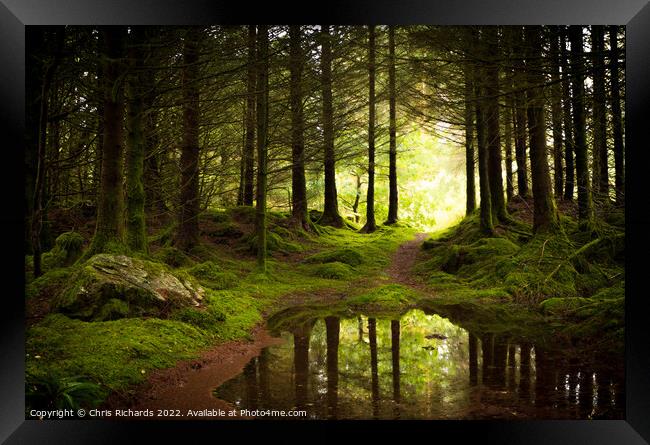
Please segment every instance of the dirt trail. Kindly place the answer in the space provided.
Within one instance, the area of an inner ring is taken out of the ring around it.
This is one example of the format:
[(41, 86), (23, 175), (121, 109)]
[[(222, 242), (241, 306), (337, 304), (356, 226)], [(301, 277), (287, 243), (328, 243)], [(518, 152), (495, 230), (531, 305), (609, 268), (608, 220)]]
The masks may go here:
[[(147, 381), (138, 387), (134, 395), (127, 401), (116, 395), (110, 397), (103, 408), (114, 409), (153, 410), (156, 416), (159, 410), (180, 410), (180, 418), (214, 419), (219, 417), (211, 416), (202, 416), (188, 417), (188, 411), (198, 412), (202, 410), (222, 410), (226, 412), (235, 408), (228, 403), (213, 396), (212, 391), (226, 381), (241, 373), (248, 362), (260, 353), (264, 347), (280, 344), (283, 340), (271, 336), (263, 326), (258, 326), (252, 334), (253, 341), (232, 341), (214, 347), (202, 353), (198, 359), (179, 362), (175, 367), (152, 371)], [(413, 278), (411, 271), (414, 265), (420, 245), (427, 235), (421, 232), (412, 240), (401, 245), (393, 256), (391, 263), (386, 270), (393, 282), (415, 287), (423, 286)], [(309, 296), (316, 300), (345, 298), (345, 293), (331, 291), (326, 289)], [(298, 304), (306, 299), (305, 295), (289, 296), (291, 302)], [(169, 419), (175, 417), (153, 417)]]
[(415, 263), (421, 244), (428, 235), (425, 233), (418, 233), (414, 239), (403, 244), (398, 248), (392, 259), (391, 264), (387, 267), (387, 272), (394, 282), (418, 288), (422, 287), (422, 283), (417, 280), (412, 273), (412, 269)]

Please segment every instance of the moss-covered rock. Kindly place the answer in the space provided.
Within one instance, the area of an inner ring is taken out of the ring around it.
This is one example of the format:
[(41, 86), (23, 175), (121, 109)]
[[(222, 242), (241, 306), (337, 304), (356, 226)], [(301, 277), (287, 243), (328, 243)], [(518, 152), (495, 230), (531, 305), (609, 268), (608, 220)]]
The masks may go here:
[(176, 311), (170, 316), (171, 319), (178, 320), (212, 332), (217, 328), (218, 324), (223, 323), (226, 319), (226, 315), (214, 307), (209, 307), (204, 309), (190, 308), (183, 308)]
[(359, 252), (351, 248), (344, 248), (342, 249), (338, 249), (331, 251), (321, 252), (307, 257), (304, 261), (307, 263), (322, 263), (320, 264), (337, 262), (346, 264), (350, 266), (360, 266), (363, 262), (363, 257)]
[(94, 256), (71, 278), (71, 282), (54, 300), (53, 308), (71, 317), (86, 320), (103, 320), (120, 316), (164, 316), (174, 308), (200, 305), (205, 291), (185, 277), (179, 278), (175, 276), (162, 264), (120, 255), (99, 254)]
[(323, 278), (336, 279), (348, 279), (352, 277), (355, 272), (353, 268), (347, 264), (339, 262), (330, 262), (332, 263), (316, 264), (309, 268), (309, 274)]
[[(271, 252), (288, 253), (300, 252), (303, 251), (303, 246), (296, 242), (290, 241), (271, 231), (268, 231), (266, 239), (267, 243), (267, 251)], [(248, 236), (244, 236), (241, 240), (242, 245), (240, 249), (252, 253), (257, 251), (257, 237), (255, 233)]]
[(233, 287), (237, 281), (237, 275), (228, 271), (223, 271), (214, 261), (208, 261), (198, 264), (186, 270), (187, 272), (198, 280), (201, 285), (216, 290), (227, 289)]

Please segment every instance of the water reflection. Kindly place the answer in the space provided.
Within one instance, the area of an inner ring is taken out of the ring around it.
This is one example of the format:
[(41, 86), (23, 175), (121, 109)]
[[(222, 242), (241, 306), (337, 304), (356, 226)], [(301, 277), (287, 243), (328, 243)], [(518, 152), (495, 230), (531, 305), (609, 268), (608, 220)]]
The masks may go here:
[(620, 371), (582, 364), (573, 359), (530, 343), (520, 343), (503, 335), (470, 332), (436, 315), (414, 310), (397, 319), (370, 318), (360, 315), (349, 319), (332, 316), (318, 319), (300, 318), (300, 322), (282, 324), (284, 344), (265, 349), (245, 367), (243, 373), (215, 390), (215, 396), (228, 401), (240, 408), (289, 410), (304, 409), (310, 418), (338, 419), (347, 418), (375, 419), (570, 418), (623, 418), (623, 377)]

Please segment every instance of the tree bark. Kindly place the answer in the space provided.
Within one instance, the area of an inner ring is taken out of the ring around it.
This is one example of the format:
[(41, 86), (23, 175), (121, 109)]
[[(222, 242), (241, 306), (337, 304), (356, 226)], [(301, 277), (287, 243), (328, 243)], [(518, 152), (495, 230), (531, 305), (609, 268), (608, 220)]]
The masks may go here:
[(515, 154), (517, 169), (517, 190), (520, 197), (524, 198), (528, 197), (528, 171), (526, 159), (527, 159), (526, 132), (526, 116), (525, 93), (522, 87), (523, 81), (522, 75), (524, 68), (522, 61), (523, 57), (522, 48), (521, 29), (517, 28), (513, 32), (512, 39), (514, 63), (515, 72), (514, 76), (515, 92), (515, 107), (516, 111), (515, 128)]
[(142, 46), (145, 42), (144, 31), (142, 27), (137, 26), (132, 28), (131, 35), (131, 47), (128, 54), (129, 58), (129, 67), (132, 71), (127, 81), (127, 126), (125, 178), (126, 194), (126, 239), (127, 245), (132, 251), (147, 252), (147, 243), (145, 223), (145, 194), (143, 180), (145, 145), (144, 124), (143, 126), (144, 111), (143, 94), (154, 85), (145, 85), (146, 78), (143, 74), (143, 60), (145, 56)]
[(255, 108), (256, 98), (256, 25), (248, 25), (248, 47), (247, 80), (246, 109), (244, 156), (244, 169), (243, 204), (246, 206), (252, 206), (254, 193), (254, 163), (256, 112)]
[(554, 196), (558, 199), (562, 197), (563, 193), (564, 173), (563, 175), (562, 128), (562, 97), (560, 81), (559, 62), (560, 53), (559, 48), (559, 29), (556, 25), (551, 27), (550, 42), (551, 82), (551, 105), (552, 123), (553, 145), (554, 183)]
[[(486, 130), (486, 122), (484, 116), (484, 89), (482, 85), (482, 81), (484, 74), (480, 67), (476, 67), (474, 71), (475, 72), (474, 85), (476, 101), (476, 129), (478, 152), (479, 188), (480, 200), (480, 223), (481, 231), (486, 235), (491, 236), (494, 232), (490, 187), (488, 175), (488, 152)], [(473, 41), (475, 49), (479, 44), (477, 31), (474, 31)]]
[(301, 31), (299, 25), (291, 25), (289, 30), (290, 36), (290, 68), (291, 72), (290, 91), (290, 101), (292, 133), (292, 216), (296, 224), (309, 231), (309, 220), (308, 216), (305, 171), (303, 98), (302, 93), (302, 73), (304, 61), (304, 56), (301, 46)]
[[(474, 68), (468, 61), (463, 65), (464, 71), (464, 101), (465, 111), (464, 115), (465, 127), (465, 151), (466, 173), (466, 215), (468, 216), (474, 212), (476, 208), (475, 173), (474, 125), (474, 117), (476, 108), (475, 104), (473, 76), (474, 78)], [(468, 47), (472, 44), (470, 35), (468, 41)]]
[(578, 213), (580, 226), (584, 229), (590, 229), (593, 219), (593, 209), (588, 164), (587, 148), (585, 134), (586, 130), (584, 96), (584, 72), (582, 26), (572, 24), (569, 28), (569, 37), (571, 45), (572, 98), (572, 102), (575, 136), (575, 157), (578, 193)]
[(487, 131), (488, 159), (488, 176), (490, 184), (491, 199), (493, 216), (503, 223), (510, 220), (506, 209), (505, 196), (503, 182), (499, 114), (499, 105), (498, 100), (499, 88), (498, 41), (497, 27), (489, 26), (484, 28), (487, 54), (489, 62), (485, 68), (485, 115)]
[(528, 102), (527, 115), (528, 119), (531, 155), (531, 162), (532, 184), (534, 204), (533, 233), (554, 232), (559, 230), (559, 218), (553, 196), (547, 158), (544, 98), (543, 86), (545, 82), (543, 71), (541, 50), (543, 43), (541, 36), (541, 26), (526, 26), (526, 39), (527, 45), (526, 70), (528, 82), (527, 94)]
[(564, 157), (565, 163), (565, 175), (566, 177), (564, 189), (564, 200), (569, 201), (573, 200), (575, 184), (575, 175), (574, 158), (575, 146), (573, 136), (573, 128), (571, 102), (570, 71), (568, 55), (566, 47), (567, 35), (567, 28), (563, 27), (560, 32), (560, 48), (562, 75), (562, 88), (563, 124), (565, 143)]
[(601, 25), (592, 25), (591, 27), (593, 74), (593, 148), (592, 157), (593, 161), (592, 174), (592, 181), (594, 198), (605, 203), (609, 201), (609, 177), (606, 135), (607, 130), (606, 111), (604, 44), (604, 27)]
[(388, 29), (389, 51), (388, 63), (389, 79), (389, 202), (388, 215), (386, 224), (395, 224), (398, 220), (398, 197), (397, 174), (397, 168), (396, 164), (397, 160), (396, 135), (396, 84), (395, 61), (395, 27), (391, 25)]
[(622, 122), (619, 71), (619, 53), (617, 33), (618, 33), (618, 26), (613, 24), (610, 28), (609, 33), (611, 52), (610, 74), (611, 80), (611, 101), (614, 157), (615, 167), (615, 178), (616, 200), (617, 205), (624, 205), (624, 179), (625, 175), (624, 164), (624, 151), (623, 128)]
[(114, 250), (124, 246), (124, 200), (122, 184), (123, 174), (123, 155), (124, 146), (122, 126), (124, 107), (123, 89), (122, 80), (124, 68), (123, 56), (124, 41), (126, 34), (124, 27), (112, 26), (107, 26), (102, 28), (105, 61), (102, 76), (104, 117), (101, 180), (95, 233), (90, 247), (85, 257), (102, 252), (107, 249)]
[(334, 135), (333, 120), (332, 87), (331, 68), (332, 60), (330, 26), (328, 25), (321, 25), (320, 40), (321, 38), (321, 86), (322, 90), (323, 116), (324, 160), (325, 191), (324, 208), (323, 214), (318, 224), (339, 227), (343, 227), (343, 220), (338, 212), (337, 191), (336, 187), (335, 170)]
[(178, 231), (176, 235), (175, 243), (178, 248), (187, 252), (199, 242), (198, 216), (199, 212), (199, 159), (200, 155), (199, 138), (199, 93), (197, 84), (199, 55), (198, 45), (200, 37), (200, 32), (197, 28), (191, 27), (186, 30), (184, 38), (182, 78), (183, 110), (183, 144), (180, 162), (181, 170), (180, 198)]
[(375, 170), (375, 73), (375, 28), (373, 24), (368, 27), (368, 63), (369, 85), (369, 103), (368, 144), (368, 180), (366, 210), (366, 222), (361, 231), (369, 233), (376, 231), (376, 225), (374, 207), (374, 192)]
[(257, 82), (257, 100), (256, 104), (257, 114), (257, 155), (258, 159), (257, 170), (256, 205), (256, 215), (255, 226), (257, 241), (257, 267), (262, 272), (266, 272), (267, 237), (266, 216), (267, 170), (268, 137), (267, 133), (268, 123), (268, 50), (269, 42), (267, 25), (258, 25), (257, 46), (258, 59)]
[(504, 127), (505, 149), (506, 186), (506, 197), (507, 201), (511, 200), (514, 194), (513, 175), (512, 164), (513, 160), (512, 155), (512, 122), (510, 110), (514, 107), (512, 97), (510, 95), (506, 97), (506, 108), (507, 112), (504, 117)]

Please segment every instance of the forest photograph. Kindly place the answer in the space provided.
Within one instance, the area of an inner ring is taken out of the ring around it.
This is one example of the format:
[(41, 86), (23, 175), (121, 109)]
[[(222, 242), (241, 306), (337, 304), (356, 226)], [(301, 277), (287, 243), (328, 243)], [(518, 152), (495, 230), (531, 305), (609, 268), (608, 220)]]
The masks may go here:
[(412, 25), (29, 26), (25, 27), (24, 263), (25, 279), (25, 419), (340, 420), (625, 419), (625, 25), (438, 26)]

